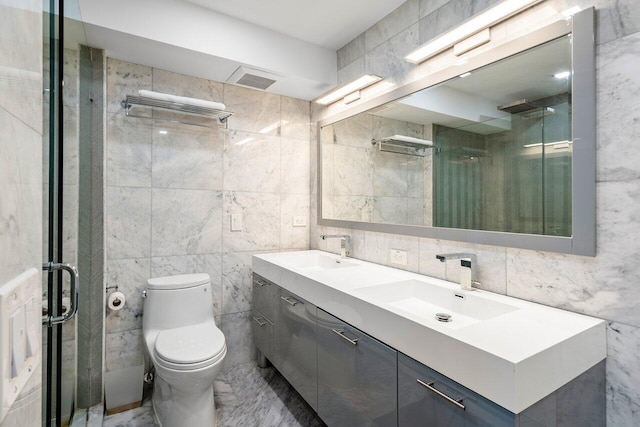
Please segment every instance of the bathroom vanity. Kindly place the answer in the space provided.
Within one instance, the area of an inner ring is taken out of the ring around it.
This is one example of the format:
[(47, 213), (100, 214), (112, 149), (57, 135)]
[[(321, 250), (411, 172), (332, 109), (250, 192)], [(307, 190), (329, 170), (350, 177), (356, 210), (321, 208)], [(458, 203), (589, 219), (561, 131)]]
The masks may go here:
[[(313, 250), (309, 251), (255, 255), (253, 259), (254, 339), (259, 350), (281, 373), (329, 426), (377, 425), (382, 426), (510, 426), (533, 425), (604, 426), (605, 399), (604, 362), (606, 355), (605, 321), (480, 290), (462, 292), (457, 284), (405, 271)], [(451, 316), (448, 322), (438, 321), (436, 313)]]

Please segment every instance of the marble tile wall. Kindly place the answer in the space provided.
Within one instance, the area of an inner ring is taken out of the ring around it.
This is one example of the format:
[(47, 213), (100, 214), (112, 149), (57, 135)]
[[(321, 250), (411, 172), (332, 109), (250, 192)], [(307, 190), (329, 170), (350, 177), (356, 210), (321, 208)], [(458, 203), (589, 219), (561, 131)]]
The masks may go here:
[(425, 199), (424, 188), (431, 187), (431, 174), (426, 172), (431, 170), (432, 157), (430, 150), (425, 157), (382, 151), (371, 144), (372, 139), (386, 137), (398, 134), (419, 138), (430, 138), (431, 130), (428, 126), (396, 120), (372, 114), (362, 113), (324, 128), (321, 135), (325, 176), (323, 207), (326, 217), (335, 219), (398, 224), (431, 224), (431, 214), (425, 215), (426, 205), (431, 205), (430, 199)]
[[(502, 29), (502, 37), (514, 37), (558, 18), (557, 12), (574, 7), (596, 7), (597, 105), (597, 256), (593, 258), (471, 244), (343, 229), (329, 229), (311, 224), (311, 247), (338, 252), (335, 242), (319, 240), (320, 233), (347, 233), (353, 236), (355, 257), (389, 265), (388, 250), (394, 248), (408, 250), (408, 270), (456, 281), (460, 267), (435, 261), (437, 252), (470, 251), (478, 255), (480, 280), (484, 289), (606, 319), (608, 323), (607, 395), (607, 426), (640, 425), (640, 314), (637, 304), (640, 299), (640, 270), (633, 254), (640, 252), (640, 242), (637, 238), (640, 222), (640, 170), (636, 145), (640, 135), (640, 110), (636, 107), (640, 91), (640, 77), (636, 71), (640, 50), (640, 3), (635, 0), (548, 0), (533, 9), (507, 21)], [(418, 26), (417, 40), (423, 43), (464, 20), (497, 0), (410, 0), (338, 51), (338, 83), (343, 83), (365, 72), (375, 72), (397, 84), (413, 81), (420, 71), (426, 72), (434, 65), (410, 66), (402, 58), (414, 48), (415, 30)], [(331, 115), (331, 111), (313, 107), (313, 120)], [(311, 197), (311, 217), (317, 216), (316, 196)], [(317, 180), (315, 158), (312, 167), (312, 182)]]
[[(42, 241), (42, 40), (42, 2), (35, 0), (0, 0), (0, 184), (2, 191), (0, 202), (0, 286), (31, 267), (41, 269)], [(42, 370), (38, 367), (0, 424), (1, 427), (34, 426), (41, 425)], [(2, 365), (7, 367), (8, 361), (1, 360)], [(41, 332), (38, 328), (38, 340)]]
[[(310, 102), (188, 76), (108, 58), (107, 64), (106, 161), (106, 286), (118, 286), (128, 298), (124, 310), (106, 313), (106, 372), (142, 363), (142, 291), (148, 278), (166, 275), (202, 272), (211, 275), (214, 299), (213, 311), (227, 341), (228, 351), (225, 364), (231, 366), (253, 360), (255, 355), (251, 331), (251, 257), (256, 252), (307, 249), (309, 245), (309, 227), (293, 227), (293, 215), (309, 218), (310, 170)], [(128, 94), (136, 94), (139, 89), (148, 89), (179, 95), (224, 102), (233, 115), (226, 130), (171, 124), (158, 120), (125, 117), (119, 102)], [(243, 214), (243, 231), (230, 231), (230, 214)]]

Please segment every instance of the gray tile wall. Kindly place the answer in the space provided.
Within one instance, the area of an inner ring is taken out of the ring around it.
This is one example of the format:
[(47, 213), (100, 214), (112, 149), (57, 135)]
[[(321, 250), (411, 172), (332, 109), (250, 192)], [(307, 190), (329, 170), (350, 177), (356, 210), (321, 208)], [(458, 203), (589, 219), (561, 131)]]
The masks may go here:
[[(0, 286), (30, 268), (41, 269), (42, 257), (42, 79), (42, 3), (36, 0), (0, 1), (0, 185), (2, 192), (0, 199)], [(40, 426), (41, 420), (42, 371), (38, 367), (0, 425), (4, 427), (23, 426)], [(2, 366), (8, 366), (8, 361), (2, 360)], [(38, 339), (41, 332), (38, 328)]]
[[(305, 249), (309, 248), (309, 227), (292, 227), (293, 215), (309, 218), (310, 146), (310, 102), (182, 75), (112, 59), (107, 59), (106, 170), (105, 220), (106, 224), (106, 286), (118, 285), (127, 297), (127, 306), (119, 312), (106, 312), (106, 370), (110, 371), (141, 363), (143, 357), (141, 292), (148, 278), (165, 275), (203, 272), (211, 275), (214, 297), (214, 313), (227, 341), (228, 351), (225, 364), (229, 366), (256, 358), (250, 329), (251, 291), (251, 255), (258, 252)], [(147, 89), (179, 95), (224, 102), (234, 114), (229, 120), (228, 130), (171, 124), (162, 121), (125, 117), (119, 102), (128, 94), (137, 94), (138, 89)], [(244, 226), (243, 231), (230, 231), (230, 214), (243, 214)]]
[(103, 367), (104, 293), (104, 110), (105, 55), (102, 50), (81, 46), (79, 56), (80, 81), (79, 94), (79, 130), (80, 140), (84, 142), (79, 148), (79, 212), (77, 228), (78, 238), (78, 267), (84, 276), (78, 297), (84, 303), (79, 306), (77, 321), (77, 393), (76, 408), (90, 408), (102, 402), (103, 390), (102, 371)]
[[(640, 76), (637, 71), (640, 54), (640, 2), (633, 0), (549, 0), (534, 9), (536, 14), (516, 17), (507, 26), (514, 35), (552, 18), (549, 7), (559, 12), (574, 6), (596, 6), (598, 164), (597, 203), (598, 213), (597, 256), (593, 258), (469, 244), (353, 230), (334, 230), (313, 226), (311, 230), (311, 247), (336, 251), (335, 242), (321, 241), (319, 233), (346, 232), (353, 236), (355, 257), (390, 265), (388, 251), (392, 248), (408, 250), (409, 270), (455, 281), (459, 273), (457, 266), (443, 264), (435, 260), (436, 252), (471, 251), (477, 253), (482, 287), (492, 291), (606, 319), (608, 324), (607, 395), (607, 424), (613, 427), (640, 425), (640, 311), (636, 308), (640, 297), (640, 271), (635, 255), (640, 252), (638, 232), (640, 225), (640, 169), (636, 145), (640, 135), (640, 110), (636, 107), (640, 92)], [(496, 1), (446, 0), (410, 0), (338, 51), (338, 83), (343, 83), (366, 72), (375, 72), (399, 85), (414, 80), (419, 68), (404, 61), (404, 56), (418, 44), (427, 41)], [(312, 196), (312, 218), (317, 217), (316, 198)], [(316, 180), (315, 147), (311, 173)], [(314, 111), (314, 116), (322, 116), (322, 111)]]

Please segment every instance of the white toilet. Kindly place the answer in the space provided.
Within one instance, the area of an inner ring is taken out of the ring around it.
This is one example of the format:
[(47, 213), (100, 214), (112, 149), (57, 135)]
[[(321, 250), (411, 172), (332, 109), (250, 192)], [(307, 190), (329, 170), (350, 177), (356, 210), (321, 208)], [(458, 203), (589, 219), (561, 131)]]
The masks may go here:
[(213, 312), (213, 302), (210, 278), (208, 274), (189, 274), (155, 278), (149, 279), (146, 287), (143, 314), (143, 332), (146, 349), (155, 368), (155, 376), (152, 402), (157, 422), (163, 427), (194, 426), (216, 426), (216, 419), (214, 401), (213, 382), (220, 369), (226, 354), (225, 337), (215, 323)]

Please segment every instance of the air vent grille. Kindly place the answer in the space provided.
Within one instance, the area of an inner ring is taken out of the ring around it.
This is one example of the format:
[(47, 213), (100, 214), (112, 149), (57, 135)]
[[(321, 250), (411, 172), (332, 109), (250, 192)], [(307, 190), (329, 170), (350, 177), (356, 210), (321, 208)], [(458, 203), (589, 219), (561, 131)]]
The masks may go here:
[(235, 71), (227, 80), (228, 83), (240, 85), (260, 90), (266, 90), (274, 84), (284, 79), (282, 78), (284, 77), (271, 72), (240, 66)]
[(264, 90), (266, 89), (276, 82), (276, 80), (271, 79), (247, 73), (245, 74), (236, 82), (237, 84), (252, 87), (258, 89)]

